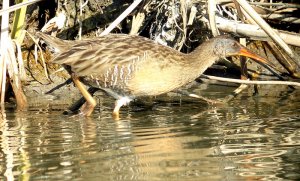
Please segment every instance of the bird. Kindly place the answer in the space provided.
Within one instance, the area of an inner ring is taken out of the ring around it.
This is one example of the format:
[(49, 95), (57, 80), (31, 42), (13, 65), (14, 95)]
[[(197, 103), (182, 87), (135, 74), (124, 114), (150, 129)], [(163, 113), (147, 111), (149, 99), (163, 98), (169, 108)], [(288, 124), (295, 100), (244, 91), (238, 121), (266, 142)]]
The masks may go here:
[(100, 37), (83, 40), (63, 40), (40, 32), (35, 34), (44, 41), (48, 45), (56, 50), (56, 54), (50, 62), (60, 64), (68, 71), (77, 87), (87, 102), (82, 106), (80, 114), (87, 116), (91, 115), (96, 105), (96, 101), (86, 89), (84, 85), (99, 89), (116, 99), (113, 114), (115, 117), (119, 117), (119, 111), (121, 107), (127, 105), (133, 100), (143, 97), (159, 95), (173, 91), (193, 81), (198, 77), (209, 67), (217, 61), (222, 58), (233, 56), (245, 56), (251, 58), (258, 63), (268, 67), (275, 67), (270, 61), (254, 53), (239, 43), (233, 38), (227, 35), (223, 35), (212, 38), (206, 41), (189, 53), (185, 54), (166, 46), (157, 43), (145, 37), (136, 35), (118, 34), (110, 34)]

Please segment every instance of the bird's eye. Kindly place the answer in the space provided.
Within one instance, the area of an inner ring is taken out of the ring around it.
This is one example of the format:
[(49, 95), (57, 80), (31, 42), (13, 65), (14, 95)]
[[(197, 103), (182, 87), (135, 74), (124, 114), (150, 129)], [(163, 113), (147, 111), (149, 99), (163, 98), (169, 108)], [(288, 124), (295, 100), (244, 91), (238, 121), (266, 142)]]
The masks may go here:
[(238, 44), (234, 42), (232, 46), (235, 48), (238, 47)]

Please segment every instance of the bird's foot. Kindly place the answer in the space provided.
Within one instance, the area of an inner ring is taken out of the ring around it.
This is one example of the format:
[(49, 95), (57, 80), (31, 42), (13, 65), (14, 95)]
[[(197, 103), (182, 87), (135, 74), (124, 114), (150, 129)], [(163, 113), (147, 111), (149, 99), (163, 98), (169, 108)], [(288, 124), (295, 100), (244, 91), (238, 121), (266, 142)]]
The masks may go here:
[(84, 103), (80, 109), (79, 111), (78, 109), (76, 110), (69, 109), (64, 111), (63, 114), (66, 115), (70, 115), (71, 117), (76, 116), (74, 117), (80, 116), (80, 117), (82, 116), (87, 117), (85, 116), (90, 116), (92, 113), (96, 104), (90, 104), (87, 102), (85, 103)]
[(224, 102), (219, 100), (215, 100), (207, 98), (204, 97), (199, 95), (193, 94), (188, 94), (188, 96), (199, 99), (204, 101), (208, 104), (213, 105), (220, 105), (224, 104)]
[(86, 103), (84, 103), (84, 104), (80, 110), (80, 113), (78, 114), (85, 116), (90, 116), (93, 111), (95, 106), (96, 106), (96, 102), (94, 98), (92, 96), (88, 90), (87, 91), (83, 84), (79, 79), (73, 72), (71, 75), (74, 83), (75, 83), (76, 86), (82, 94), (85, 99), (86, 99)]
[(113, 119), (117, 121), (120, 120), (119, 113), (120, 112), (113, 112)]
[(84, 103), (80, 110), (79, 115), (85, 116), (89, 116), (91, 115), (93, 111), (95, 106), (96, 106), (96, 102), (92, 102), (92, 103), (87, 102), (85, 103)]
[(120, 108), (124, 105), (128, 105), (131, 100), (132, 99), (130, 99), (127, 97), (121, 97), (121, 98), (115, 101), (115, 106), (113, 112), (113, 117), (115, 120), (119, 120), (119, 112)]
[(63, 115), (70, 115), (68, 116), (72, 115), (75, 115), (79, 113), (79, 110), (74, 110), (68, 109), (69, 110), (65, 110), (63, 113)]

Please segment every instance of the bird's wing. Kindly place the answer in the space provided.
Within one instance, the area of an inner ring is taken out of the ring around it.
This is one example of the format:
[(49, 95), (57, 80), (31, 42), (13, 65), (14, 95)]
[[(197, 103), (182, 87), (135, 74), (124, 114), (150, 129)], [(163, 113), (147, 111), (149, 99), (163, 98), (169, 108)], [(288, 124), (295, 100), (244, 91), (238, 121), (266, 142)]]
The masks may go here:
[(136, 65), (140, 61), (147, 61), (149, 56), (152, 57), (160, 56), (159, 54), (162, 48), (169, 48), (164, 46), (156, 44), (152, 41), (148, 39), (139, 36), (117, 35), (112, 34), (104, 37), (100, 37), (96, 39), (79, 41), (74, 45), (69, 50), (62, 53), (55, 57), (53, 61), (55, 63), (67, 65), (71, 66), (71, 70), (79, 76), (98, 75), (104, 74), (110, 69), (116, 68), (114, 66), (132, 67)]

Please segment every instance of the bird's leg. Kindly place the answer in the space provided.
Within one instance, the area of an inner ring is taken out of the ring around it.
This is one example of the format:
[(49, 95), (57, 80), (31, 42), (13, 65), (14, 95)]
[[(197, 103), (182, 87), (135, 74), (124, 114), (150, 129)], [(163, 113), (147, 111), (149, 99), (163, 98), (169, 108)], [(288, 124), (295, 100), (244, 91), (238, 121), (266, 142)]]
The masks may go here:
[(230, 95), (228, 95), (224, 98), (224, 102), (228, 103), (230, 101), (233, 99), (244, 90), (249, 87), (247, 86), (249, 85), (244, 84), (241, 84), (238, 88), (233, 91)]
[[(67, 111), (65, 111), (65, 114), (68, 114), (73, 113), (77, 111), (78, 111), (79, 108), (84, 106), (87, 107), (83, 104), (86, 104), (86, 99), (83, 97), (82, 97), (74, 103), (73, 104), (73, 105), (69, 107)], [(87, 90), (91, 96), (93, 96), (95, 92), (99, 90), (98, 88), (91, 87)]]
[(223, 104), (223, 102), (216, 100), (209, 99), (202, 96), (196, 94), (190, 93), (187, 91), (181, 90), (177, 90), (177, 93), (191, 97), (199, 99), (204, 101), (208, 103), (209, 104)]
[(85, 116), (90, 116), (93, 111), (95, 106), (96, 106), (96, 102), (95, 100), (91, 95), (86, 89), (83, 84), (78, 78), (78, 77), (72, 74), (72, 78), (74, 83), (81, 93), (86, 100), (87, 101), (81, 109), (81, 114)]
[[(235, 98), (236, 96), (246, 89), (249, 88), (249, 85), (243, 84), (241, 84), (238, 88), (234, 90), (231, 94), (226, 96), (224, 100), (224, 102), (228, 102)], [(241, 71), (241, 80), (246, 80), (248, 79), (247, 64), (246, 57), (242, 57), (241, 55), (240, 59)]]
[(78, 114), (81, 114), (85, 116), (90, 116), (93, 111), (96, 104), (94, 105), (89, 103), (89, 102), (85, 102), (87, 103), (84, 103), (82, 107), (80, 109), (80, 113)]
[(118, 120), (119, 118), (119, 112), (120, 108), (124, 105), (128, 105), (131, 100), (127, 97), (121, 97), (121, 98), (115, 101), (115, 106), (113, 112), (113, 114), (114, 118)]
[(69, 84), (72, 83), (72, 79), (70, 77), (69, 79), (65, 81), (65, 82), (58, 85), (53, 88), (45, 93), (45, 94), (49, 94), (54, 92), (54, 91), (59, 89), (64, 86)]

